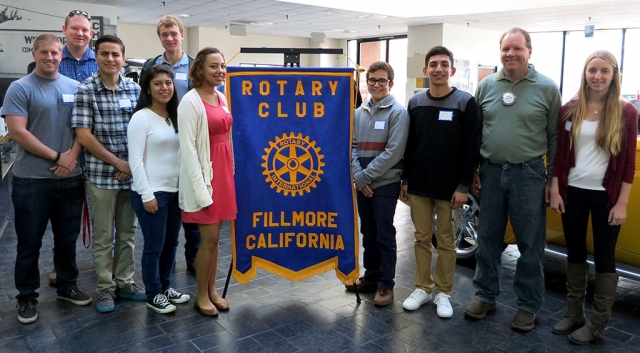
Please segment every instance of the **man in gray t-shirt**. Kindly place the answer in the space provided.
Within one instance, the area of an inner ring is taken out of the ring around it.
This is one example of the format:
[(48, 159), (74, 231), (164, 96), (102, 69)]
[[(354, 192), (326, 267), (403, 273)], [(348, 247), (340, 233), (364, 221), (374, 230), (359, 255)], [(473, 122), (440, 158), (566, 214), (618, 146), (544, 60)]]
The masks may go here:
[(32, 54), (37, 64), (34, 72), (12, 83), (5, 97), (3, 111), (11, 138), (18, 144), (18, 150), (13, 169), (12, 200), (15, 211), (15, 228), (18, 240), (15, 268), (15, 285), (18, 292), (18, 320), (25, 325), (38, 319), (36, 308), (40, 278), (38, 260), (43, 236), (50, 220), (54, 237), (54, 266), (58, 275), (57, 286), (58, 299), (65, 300), (77, 305), (89, 305), (93, 300), (77, 287), (78, 270), (76, 263), (75, 245), (80, 229), (84, 189), (81, 173), (77, 160), (81, 148), (71, 127), (71, 115), (77, 82), (57, 73), (62, 55), (60, 42), (55, 35), (43, 34), (35, 39)]

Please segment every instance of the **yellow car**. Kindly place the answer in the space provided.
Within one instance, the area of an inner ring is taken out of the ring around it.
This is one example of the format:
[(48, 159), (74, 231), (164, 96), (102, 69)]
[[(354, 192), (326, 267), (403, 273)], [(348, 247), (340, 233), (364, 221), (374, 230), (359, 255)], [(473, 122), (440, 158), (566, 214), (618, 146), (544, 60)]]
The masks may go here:
[[(640, 229), (640, 217), (634, 217), (640, 213), (640, 175), (638, 171), (640, 167), (640, 142), (639, 140), (636, 155), (636, 173), (627, 210), (627, 219), (621, 228), (616, 247), (616, 266), (620, 276), (640, 281), (640, 240), (636, 237)], [(480, 205), (474, 196), (469, 195), (469, 200), (467, 204), (462, 206), (454, 223), (456, 238), (457, 256), (458, 260), (468, 260), (474, 258), (477, 247), (477, 224), (480, 213)], [(547, 222), (546, 245), (545, 250), (547, 255), (556, 258), (566, 258), (566, 247), (560, 215), (554, 212), (551, 208), (547, 208)], [(589, 221), (588, 234), (588, 242), (589, 262), (593, 265), (593, 246), (591, 226)], [(512, 229), (509, 224), (505, 237), (505, 245), (516, 243)]]

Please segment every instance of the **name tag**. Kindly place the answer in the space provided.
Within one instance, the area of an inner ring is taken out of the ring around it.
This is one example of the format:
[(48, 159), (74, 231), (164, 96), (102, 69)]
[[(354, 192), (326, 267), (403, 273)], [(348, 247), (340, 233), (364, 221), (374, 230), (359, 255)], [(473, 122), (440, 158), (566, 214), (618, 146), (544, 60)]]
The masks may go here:
[(384, 130), (385, 128), (385, 121), (375, 121), (374, 126), (374, 130)]
[(74, 102), (74, 94), (62, 94), (62, 99), (64, 103), (70, 103)]
[(185, 73), (175, 73), (175, 79), (177, 80), (186, 81), (187, 79), (187, 74)]
[(130, 108), (132, 107), (131, 100), (127, 98), (121, 98), (123, 99), (119, 99), (118, 101), (120, 108)]
[(571, 131), (572, 123), (570, 120), (567, 120), (565, 124), (565, 127), (566, 131)]
[(227, 106), (222, 106), (222, 108), (226, 113), (230, 113), (230, 112)]
[(453, 111), (440, 111), (439, 114), (439, 119), (437, 120), (446, 121), (452, 121), (453, 115)]

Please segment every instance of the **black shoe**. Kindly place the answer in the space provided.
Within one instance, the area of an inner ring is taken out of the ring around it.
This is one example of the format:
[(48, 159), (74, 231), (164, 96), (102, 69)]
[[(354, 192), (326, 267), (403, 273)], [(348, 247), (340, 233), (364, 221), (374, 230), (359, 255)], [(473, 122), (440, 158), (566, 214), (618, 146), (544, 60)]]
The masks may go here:
[(26, 301), (18, 302), (17, 307), (18, 311), (17, 315), (19, 322), (23, 324), (27, 324), (35, 322), (38, 318), (38, 314), (36, 309), (37, 301), (35, 300)]
[(177, 308), (172, 304), (171, 304), (165, 295), (161, 293), (157, 293), (152, 300), (147, 300), (146, 306), (150, 309), (158, 313), (164, 314), (174, 312)]
[(187, 261), (187, 273), (195, 277), (196, 276), (195, 261), (189, 262), (191, 261)]
[(75, 286), (63, 291), (58, 291), (58, 299), (68, 301), (76, 305), (87, 305), (92, 302), (92, 298), (88, 295), (83, 292), (76, 286)]

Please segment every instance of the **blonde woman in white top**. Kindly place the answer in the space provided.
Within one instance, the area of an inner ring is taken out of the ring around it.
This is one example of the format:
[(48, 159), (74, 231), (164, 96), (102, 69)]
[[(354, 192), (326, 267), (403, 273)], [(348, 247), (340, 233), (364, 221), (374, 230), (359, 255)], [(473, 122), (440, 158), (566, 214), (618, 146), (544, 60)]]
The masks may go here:
[(189, 295), (183, 294), (172, 288), (172, 275), (181, 224), (181, 216), (178, 202), (179, 146), (177, 115), (178, 98), (173, 83), (174, 74), (169, 66), (160, 64), (150, 68), (146, 73), (141, 83), (141, 91), (136, 108), (128, 127), (129, 151), (129, 161), (133, 177), (133, 183), (131, 192), (132, 206), (138, 218), (144, 238), (144, 245), (142, 259), (142, 276), (146, 291), (147, 307), (159, 313), (168, 313), (176, 310), (175, 303), (184, 303), (190, 299)]

